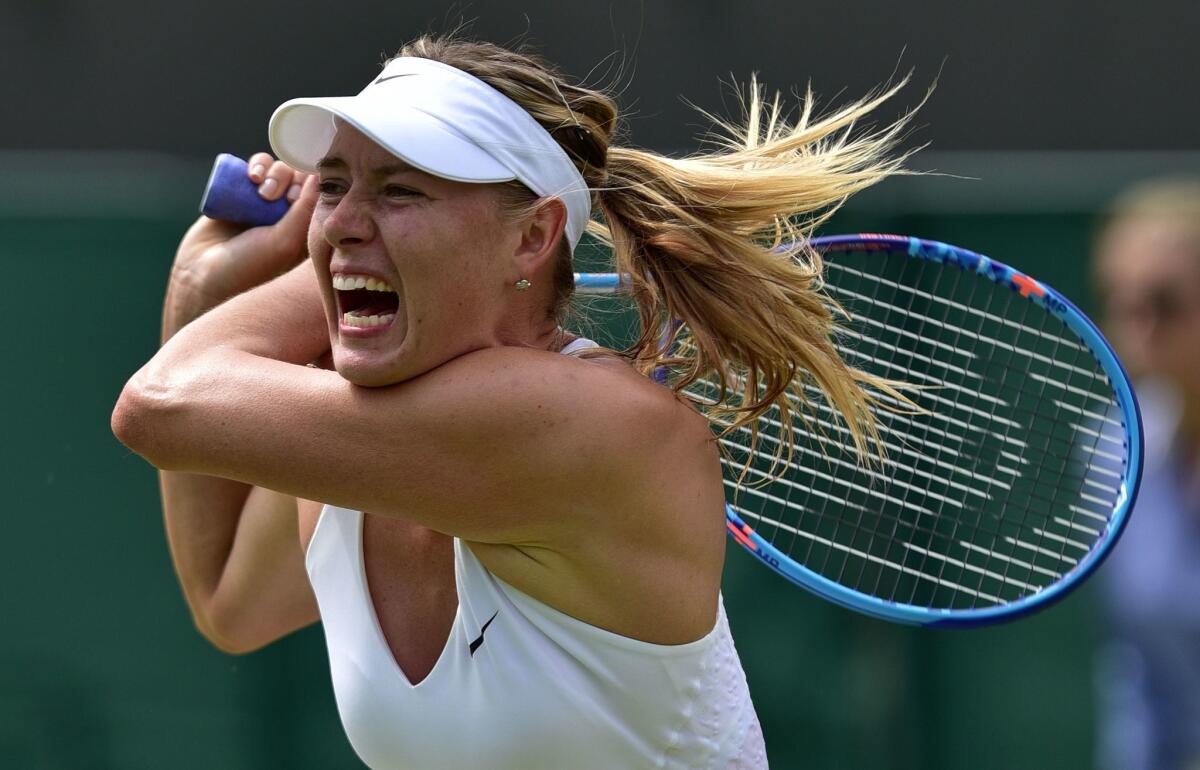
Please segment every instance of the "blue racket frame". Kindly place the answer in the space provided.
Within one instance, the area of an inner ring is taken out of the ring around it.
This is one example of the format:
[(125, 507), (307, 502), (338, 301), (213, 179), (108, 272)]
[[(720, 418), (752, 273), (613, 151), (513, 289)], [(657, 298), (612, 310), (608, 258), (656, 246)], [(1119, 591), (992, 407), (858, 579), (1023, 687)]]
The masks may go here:
[[(1087, 578), (1102, 563), (1125, 528), (1138, 491), (1143, 466), (1143, 430), (1139, 406), (1126, 371), (1099, 330), (1075, 305), (1049, 286), (989, 257), (940, 242), (891, 234), (852, 234), (813, 238), (812, 245), (821, 252), (872, 251), (907, 254), (910, 258), (951, 265), (984, 277), (1021, 295), (1061, 320), (1095, 356), (1112, 387), (1126, 427), (1125, 443), (1129, 460), (1123, 471), (1116, 508), (1095, 547), (1057, 582), (1046, 589), (1007, 604), (982, 608), (953, 610), (928, 608), (890, 601), (854, 591), (824, 577), (792, 559), (763, 538), (727, 503), (726, 523), (729, 536), (760, 561), (790, 581), (831, 602), (865, 614), (895, 622), (922, 626), (961, 627), (984, 625), (1019, 617), (1056, 602)], [(254, 226), (272, 224), (288, 209), (285, 201), (264, 201), (246, 174), (246, 162), (226, 154), (218, 156), (201, 204), (202, 213), (210, 217)], [(575, 274), (579, 294), (613, 294), (626, 287), (622, 275), (614, 273)]]
[[(1011, 603), (983, 608), (953, 610), (928, 608), (885, 600), (846, 588), (793, 560), (756, 532), (728, 503), (726, 507), (727, 533), (750, 554), (788, 580), (835, 604), (875, 617), (911, 625), (953, 627), (985, 625), (1016, 618), (1052, 604), (1082, 582), (1104, 561), (1126, 526), (1140, 483), (1143, 461), (1143, 431), (1139, 406), (1127, 373), (1096, 325), (1072, 303), (1052, 288), (1007, 265), (980, 254), (937, 241), (887, 234), (852, 234), (813, 238), (812, 245), (820, 252), (856, 251), (905, 252), (910, 258), (951, 265), (975, 273), (1009, 289), (1032, 301), (1067, 325), (1098, 360), (1113, 390), (1127, 428), (1126, 447), (1129, 458), (1120, 481), (1117, 506), (1097, 544), (1078, 564), (1051, 587)], [(606, 294), (621, 291), (623, 277), (616, 273), (576, 274), (577, 291), (584, 294)]]

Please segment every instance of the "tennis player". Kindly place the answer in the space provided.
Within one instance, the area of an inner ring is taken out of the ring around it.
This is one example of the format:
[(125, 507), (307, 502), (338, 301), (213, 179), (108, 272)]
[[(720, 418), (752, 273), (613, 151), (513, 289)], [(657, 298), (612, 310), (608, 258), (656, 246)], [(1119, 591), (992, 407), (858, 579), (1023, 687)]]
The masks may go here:
[[(748, 123), (719, 151), (679, 160), (614, 145), (618, 109), (606, 94), (573, 84), (534, 55), (471, 40), (424, 37), (408, 45), (356, 96), (289, 100), (271, 118), (272, 155), (254, 155), (250, 173), (265, 198), (289, 197), (295, 204), (277, 225), (246, 230), (201, 218), (180, 244), (165, 301), (162, 349), (127, 383), (113, 414), (113, 431), (160, 470), (167, 531), (175, 566), (197, 626), (212, 643), (231, 654), (253, 650), (320, 619), (324, 625), (337, 704), (352, 747), (371, 768), (465, 769), (766, 768), (762, 735), (718, 591), (725, 546), (722, 473), (710, 421), (745, 424), (773, 405), (795, 413), (783, 389), (798, 375), (819, 386), (866, 449), (872, 434), (870, 378), (845, 366), (830, 342), (832, 314), (820, 291), (820, 261), (802, 238), (843, 199), (900, 168), (892, 151), (899, 124), (852, 138), (845, 131), (891, 93), (878, 94), (814, 122), (806, 109), (794, 127), (752, 87)], [(630, 352), (616, 355), (564, 330), (559, 321), (573, 291), (572, 255), (586, 229), (612, 242), (617, 269), (631, 274), (643, 332)], [(728, 394), (716, 406), (695, 404), (680, 389), (700, 376), (725, 378)], [(669, 355), (658, 338), (665, 319), (679, 319), (684, 346)], [(663, 362), (674, 366), (671, 386), (648, 376)]]

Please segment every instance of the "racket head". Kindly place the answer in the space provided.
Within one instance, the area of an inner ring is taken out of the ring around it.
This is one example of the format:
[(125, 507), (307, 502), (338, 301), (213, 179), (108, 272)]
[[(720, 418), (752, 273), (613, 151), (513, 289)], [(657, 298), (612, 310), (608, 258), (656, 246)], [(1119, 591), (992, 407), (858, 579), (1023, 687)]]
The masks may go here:
[[(1051, 345), (1056, 351), (1076, 342), (1080, 350), (1071, 350), (1074, 357), (1063, 383), (1046, 382), (1056, 370), (1049, 365), (1040, 373), (1032, 371), (1045, 363), (1036, 357), (1049, 358), (1035, 346), (1029, 353), (1030, 373), (1023, 376), (1040, 378), (1036, 389), (1053, 403), (1064, 398), (1060, 411), (1077, 410), (1079, 424), (1057, 424), (1044, 437), (1047, 446), (1062, 443), (1062, 435), (1093, 436), (1089, 456), (1086, 448), (1071, 447), (1067, 456), (1037, 458), (1048, 468), (1018, 468), (1009, 492), (1028, 494), (1041, 510), (1029, 521), (1031, 503), (1026, 502), (1020, 527), (1013, 529), (996, 513), (1017, 514), (1020, 501), (988, 501), (980, 504), (980, 512), (969, 512), (973, 492), (964, 483), (955, 484), (962, 494), (948, 484), (940, 488), (945, 494), (930, 493), (942, 500), (928, 506), (936, 518), (928, 519), (925, 528), (902, 521), (904, 509), (895, 504), (921, 494), (917, 473), (928, 476), (924, 481), (931, 489), (939, 472), (951, 477), (959, 471), (936, 449), (937, 462), (906, 453), (913, 439), (927, 441), (928, 445), (951, 444), (951, 437), (931, 436), (929, 430), (918, 436), (904, 434), (895, 424), (881, 435), (893, 448), (899, 448), (906, 468), (893, 464), (898, 480), (906, 470), (909, 489), (901, 491), (874, 477), (866, 481), (844, 465), (828, 467), (852, 480), (842, 485), (825, 483), (824, 495), (832, 500), (836, 492), (844, 492), (847, 511), (857, 496), (860, 509), (874, 503), (880, 510), (870, 538), (862, 538), (858, 527), (838, 542), (838, 532), (842, 525), (832, 513), (823, 521), (804, 508), (818, 506), (802, 497), (795, 503), (800, 513), (789, 525), (769, 511), (769, 504), (751, 511), (741, 504), (745, 497), (735, 489), (727, 506), (727, 531), (740, 546), (790, 581), (832, 602), (865, 614), (900, 623), (926, 626), (975, 626), (1009, 620), (1050, 605), (1091, 575), (1111, 550), (1126, 525), (1142, 473), (1142, 423), (1135, 395), (1126, 372), (1097, 327), (1060, 293), (1013, 268), (976, 253), (942, 243), (897, 235), (861, 234), (815, 238), (811, 244), (822, 253), (828, 269), (828, 290), (853, 315), (870, 304), (890, 304), (886, 302), (855, 301), (849, 288), (840, 298), (837, 266), (853, 255), (859, 268), (891, 260), (893, 274), (859, 276), (867, 283), (913, 280), (919, 295), (933, 273), (945, 280), (948, 271), (958, 271), (954, 285), (961, 301), (962, 287), (973, 282), (969, 297), (1006, 295), (1006, 311), (1053, 331), (1059, 321), (1064, 332), (1061, 341), (1037, 343), (1042, 346)], [(1020, 434), (1007, 434), (1024, 419), (1035, 423), (1045, 415), (1027, 402), (1038, 395), (1011, 390), (1007, 385), (988, 392), (982, 383), (979, 398), (990, 398), (996, 407), (1011, 398), (1014, 403), (1006, 405), (1013, 410), (999, 419), (1005, 420), (1005, 438), (1020, 441)], [(1000, 540), (1004, 553), (983, 555), (977, 530), (958, 534), (959, 522), (947, 536), (942, 519), (975, 515), (980, 529), (985, 518), (996, 529), (990, 535), (994, 546)], [(808, 555), (798, 554), (796, 530), (810, 526), (808, 537), (834, 544), (823, 548), (825, 565), (818, 567), (809, 541)], [(857, 559), (860, 578), (865, 571), (876, 575), (873, 590), (891, 581), (892, 591), (866, 590), (861, 580), (846, 580), (846, 564)], [(1003, 378), (1023, 359), (1016, 349), (1023, 338), (1018, 330), (1010, 343), (1008, 366), (982, 366)], [(923, 543), (875, 542), (889, 505), (893, 510), (892, 534)], [(1038, 497), (1066, 477), (1081, 487), (1076, 497)], [(871, 343), (857, 342), (844, 352), (856, 367), (876, 355), (862, 355)], [(793, 481), (786, 494), (774, 494), (771, 482), (762, 485), (778, 504), (797, 495), (799, 485)], [(822, 463), (851, 462), (845, 457), (823, 460), (811, 452), (796, 459), (819, 467)], [(901, 330), (915, 346), (929, 352), (920, 328)], [(831, 554), (842, 550), (842, 567), (837, 571), (827, 569)], [(726, 462), (726, 486), (738, 474), (740, 463)], [(962, 476), (967, 479), (990, 472), (978, 462)], [(909, 373), (909, 382), (930, 383), (929, 371)], [(906, 377), (888, 366), (872, 373), (903, 380)], [(1074, 371), (1085, 369), (1080, 349), (1096, 373), (1090, 378)], [(960, 594), (954, 601), (943, 601), (958, 589), (975, 593), (968, 602)], [(971, 342), (982, 350), (987, 344), (983, 333), (972, 333)], [(1033, 483), (1019, 486), (1016, 482), (1021, 473), (1034, 473)], [(988, 482), (986, 498), (1000, 492), (1000, 481)], [(999, 453), (1016, 458), (1009, 465), (1027, 459), (1001, 446)], [(932, 587), (896, 590), (896, 586), (926, 582)], [(922, 433), (919, 422), (907, 422), (907, 434)], [(889, 568), (875, 562), (893, 562), (897, 575), (881, 577)], [(937, 565), (937, 576), (927, 578), (908, 573), (930, 571)], [(1112, 493), (1101, 501), (1089, 484)], [(936, 401), (921, 404), (932, 411), (943, 405)], [(905, 290), (888, 287), (892, 297), (905, 295)], [(946, 411), (959, 409), (960, 392)], [(980, 456), (996, 455), (995, 447), (980, 450)], [(1107, 398), (1103, 412), (1095, 411), (1101, 397)], [(950, 373), (935, 362), (925, 368)], [(917, 502), (932, 503), (933, 497), (918, 497)], [(1031, 435), (1038, 435), (1033, 424), (1025, 426)], [(931, 388), (932, 398), (948, 401)], [(823, 516), (832, 503), (820, 504)], [(905, 269), (917, 265), (916, 277)], [(860, 510), (859, 521), (871, 511)], [(898, 562), (889, 555), (904, 554)], [(993, 426), (985, 422), (983, 433)]]

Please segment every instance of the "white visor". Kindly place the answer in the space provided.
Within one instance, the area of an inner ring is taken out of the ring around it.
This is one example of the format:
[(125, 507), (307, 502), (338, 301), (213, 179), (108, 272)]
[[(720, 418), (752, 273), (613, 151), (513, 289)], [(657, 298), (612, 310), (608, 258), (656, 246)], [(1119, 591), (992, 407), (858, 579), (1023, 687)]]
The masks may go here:
[(425, 172), (455, 181), (485, 183), (519, 180), (540, 197), (558, 197), (567, 208), (566, 234), (573, 252), (590, 218), (591, 200), (586, 183), (564, 150), (528, 112), (497, 90), (469, 74), (439, 62), (415, 57), (401, 57), (389, 63), (382, 73), (354, 97), (295, 98), (281, 105), (270, 118), (269, 141), (277, 157), (296, 169), (315, 173), (317, 162), (327, 153), (336, 132), (335, 118), (344, 120), (400, 159)]

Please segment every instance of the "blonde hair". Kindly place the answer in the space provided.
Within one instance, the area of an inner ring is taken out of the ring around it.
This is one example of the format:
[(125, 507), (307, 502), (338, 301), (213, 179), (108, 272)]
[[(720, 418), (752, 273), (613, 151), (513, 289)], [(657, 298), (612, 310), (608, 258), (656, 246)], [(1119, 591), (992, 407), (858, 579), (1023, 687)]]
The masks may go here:
[[(873, 411), (878, 390), (907, 403), (892, 383), (848, 366), (833, 345), (838, 307), (822, 290), (822, 258), (809, 244), (809, 235), (851, 195), (901, 170), (907, 153), (893, 153), (910, 114), (882, 129), (854, 132), (855, 125), (905, 84), (906, 80), (816, 119), (810, 90), (795, 124), (789, 124), (778, 95), (768, 101), (753, 77), (743, 126), (716, 120), (726, 135), (715, 150), (678, 159), (611, 144), (618, 130), (618, 106), (605, 92), (570, 83), (558, 70), (533, 53), (460, 38), (424, 36), (406, 45), (397, 55), (429, 58), (466, 71), (493, 86), (527, 110), (567, 150), (592, 192), (593, 207), (604, 219), (588, 223), (588, 232), (612, 248), (616, 270), (632, 276), (631, 292), (640, 317), (640, 336), (624, 354), (644, 373), (669, 365), (673, 389), (729, 432), (747, 424), (754, 432), (756, 418), (777, 406), (785, 438), (795, 413), (807, 422), (811, 409), (805, 386), (814, 384), (850, 429), (860, 461), (880, 448)], [(561, 313), (574, 291), (570, 253), (564, 241), (556, 267), (554, 312)], [(688, 388), (703, 381), (714, 383), (710, 398), (687, 393)], [(532, 192), (509, 190), (514, 205), (529, 205)], [(661, 339), (666, 324), (676, 324), (671, 341)], [(786, 440), (776, 458), (792, 450)]]
[(1190, 246), (1200, 256), (1200, 177), (1190, 176), (1168, 176), (1143, 180), (1120, 193), (1109, 205), (1104, 213), (1100, 228), (1101, 234), (1115, 223), (1135, 219), (1154, 219), (1171, 221), (1187, 238)]

